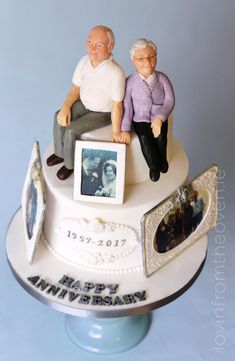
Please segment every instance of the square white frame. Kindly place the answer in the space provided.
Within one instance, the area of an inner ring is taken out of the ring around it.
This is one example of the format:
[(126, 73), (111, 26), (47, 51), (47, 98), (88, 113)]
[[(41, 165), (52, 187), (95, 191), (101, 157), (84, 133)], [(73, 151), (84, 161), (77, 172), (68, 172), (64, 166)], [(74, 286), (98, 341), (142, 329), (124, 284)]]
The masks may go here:
[[(75, 152), (74, 178), (74, 199), (82, 201), (102, 203), (111, 204), (123, 204), (124, 196), (125, 174), (126, 150), (126, 145), (118, 143), (111, 142), (89, 141), (81, 141), (76, 141)], [(83, 161), (82, 156), (85, 149), (89, 150), (112, 151), (117, 153), (117, 164), (116, 187), (116, 197), (85, 195), (81, 193), (82, 179), (82, 163)]]

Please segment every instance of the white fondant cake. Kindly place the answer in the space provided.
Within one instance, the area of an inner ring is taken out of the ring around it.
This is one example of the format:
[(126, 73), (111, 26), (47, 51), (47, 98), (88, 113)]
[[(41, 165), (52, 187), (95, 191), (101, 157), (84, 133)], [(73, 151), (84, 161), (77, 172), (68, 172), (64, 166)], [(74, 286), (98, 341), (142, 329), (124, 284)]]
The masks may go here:
[[(43, 163), (43, 171), (46, 183), (47, 197), (47, 205), (43, 231), (45, 242), (49, 249), (62, 260), (80, 268), (98, 272), (113, 273), (123, 273), (136, 271), (142, 269), (141, 228), (141, 219), (144, 214), (167, 197), (186, 180), (188, 173), (188, 159), (181, 145), (172, 138), (172, 118), (169, 122), (168, 139), (168, 151), (169, 169), (166, 174), (161, 174), (160, 180), (155, 183), (149, 180), (149, 171), (141, 152), (138, 139), (134, 134), (131, 143), (127, 148), (126, 173), (126, 182), (124, 200), (122, 205), (103, 204), (78, 201), (73, 200), (73, 187), (74, 179), (73, 175), (65, 181), (57, 180), (56, 173), (61, 165), (50, 167), (46, 165), (45, 160), (53, 151), (53, 145), (48, 146)], [(111, 127), (106, 127), (83, 135), (83, 140), (97, 140), (108, 141), (111, 136)]]

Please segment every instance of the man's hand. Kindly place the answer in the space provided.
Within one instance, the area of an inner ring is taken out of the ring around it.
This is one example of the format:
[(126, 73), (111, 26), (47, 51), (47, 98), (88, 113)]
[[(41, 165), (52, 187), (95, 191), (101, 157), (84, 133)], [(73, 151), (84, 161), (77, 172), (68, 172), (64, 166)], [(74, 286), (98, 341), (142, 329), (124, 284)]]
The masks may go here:
[(64, 106), (64, 108), (63, 106), (58, 114), (57, 119), (57, 123), (61, 126), (66, 127), (70, 125), (71, 121), (71, 113), (70, 108)]
[(112, 136), (112, 141), (118, 143), (122, 143), (127, 145), (130, 144), (131, 138), (131, 133), (129, 132), (119, 132), (117, 133), (113, 133)]
[(80, 87), (73, 84), (72, 85), (72, 86), (67, 97), (66, 98), (64, 103), (57, 117), (57, 123), (61, 126), (65, 127), (70, 126), (71, 120), (71, 109), (74, 103), (80, 99)]
[(155, 138), (156, 138), (160, 135), (161, 131), (162, 123), (162, 119), (160, 117), (156, 117), (158, 118), (155, 118), (151, 125), (152, 131)]

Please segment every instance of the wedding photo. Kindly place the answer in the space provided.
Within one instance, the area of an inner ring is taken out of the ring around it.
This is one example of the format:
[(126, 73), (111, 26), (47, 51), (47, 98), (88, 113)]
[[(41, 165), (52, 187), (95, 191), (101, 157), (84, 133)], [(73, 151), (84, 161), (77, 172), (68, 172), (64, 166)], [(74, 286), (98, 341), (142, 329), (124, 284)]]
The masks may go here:
[(84, 201), (121, 204), (123, 202), (125, 171), (125, 145), (106, 142), (77, 141), (76, 144), (75, 157), (74, 190), (74, 199), (84, 200)]

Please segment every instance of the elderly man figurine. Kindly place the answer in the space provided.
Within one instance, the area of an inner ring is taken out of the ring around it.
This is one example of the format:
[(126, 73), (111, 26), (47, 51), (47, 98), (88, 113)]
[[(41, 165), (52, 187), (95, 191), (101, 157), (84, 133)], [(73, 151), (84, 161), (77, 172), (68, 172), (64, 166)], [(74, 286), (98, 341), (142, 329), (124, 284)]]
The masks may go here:
[(167, 143), (168, 117), (173, 109), (175, 102), (174, 94), (172, 85), (167, 76), (163, 73), (155, 70), (157, 62), (157, 47), (152, 41), (145, 39), (139, 39), (133, 45), (130, 50), (131, 59), (137, 70), (127, 80), (126, 87), (126, 91), (124, 99), (124, 113), (121, 126), (122, 134), (122, 142), (127, 144), (130, 143), (130, 133), (132, 125), (139, 139), (143, 155), (149, 168), (149, 174), (151, 181), (157, 182), (160, 176), (160, 172), (165, 173), (168, 171), (167, 153)]
[(57, 177), (61, 180), (65, 180), (73, 173), (74, 163), (74, 155), (75, 141), (80, 138), (80, 134), (108, 125), (112, 120), (112, 128), (113, 132), (112, 141), (119, 141), (120, 135), (120, 128), (123, 111), (122, 101), (124, 96), (125, 86), (125, 76), (123, 70), (112, 58), (112, 50), (114, 46), (114, 36), (112, 30), (105, 26), (96, 26), (90, 32), (86, 44), (88, 54), (81, 59), (76, 68), (73, 76), (71, 89), (60, 111), (55, 114), (54, 129), (54, 153), (47, 160), (47, 165), (52, 166), (64, 162), (64, 164), (57, 173)]

